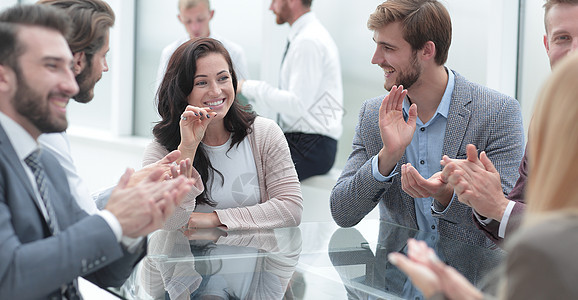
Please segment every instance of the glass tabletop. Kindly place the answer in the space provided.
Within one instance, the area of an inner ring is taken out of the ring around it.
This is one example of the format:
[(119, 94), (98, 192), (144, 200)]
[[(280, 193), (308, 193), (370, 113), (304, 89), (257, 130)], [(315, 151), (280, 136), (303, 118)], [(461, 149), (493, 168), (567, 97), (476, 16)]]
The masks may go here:
[(423, 240), (436, 250), (440, 259), (457, 269), (476, 285), (485, 285), (490, 272), (499, 264), (505, 253), (498, 248), (490, 249), (470, 245), (441, 236), (375, 220), (365, 220), (351, 228), (340, 228), (333, 222), (306, 222), (297, 227), (268, 230), (224, 231), (217, 229), (203, 230), (183, 229), (172, 231), (159, 230), (149, 236), (147, 256), (138, 264), (131, 276), (121, 288), (110, 290), (125, 299), (423, 299), (421, 293), (413, 287), (410, 280), (387, 260), (387, 254), (391, 252), (406, 253), (408, 237)]

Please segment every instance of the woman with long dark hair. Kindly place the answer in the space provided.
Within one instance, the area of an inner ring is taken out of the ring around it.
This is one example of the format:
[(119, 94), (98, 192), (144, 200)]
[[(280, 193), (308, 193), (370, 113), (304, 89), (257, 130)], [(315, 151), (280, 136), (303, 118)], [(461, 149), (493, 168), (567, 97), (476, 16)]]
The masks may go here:
[[(229, 54), (219, 41), (208, 38), (203, 38), (186, 42), (176, 50), (169, 61), (165, 75), (157, 94), (159, 113), (162, 119), (153, 129), (155, 139), (145, 150), (143, 166), (155, 162), (177, 148), (182, 153), (178, 161), (190, 158), (193, 162), (193, 176), (198, 182), (175, 214), (182, 216), (188, 214), (188, 226), (199, 228), (224, 227), (230, 229), (269, 228), (295, 226), (300, 224), (302, 209), (302, 198), (298, 178), (292, 161), (287, 143), (281, 130), (273, 121), (257, 116), (239, 103), (236, 98), (237, 80)], [(184, 225), (177, 221), (171, 227)]]

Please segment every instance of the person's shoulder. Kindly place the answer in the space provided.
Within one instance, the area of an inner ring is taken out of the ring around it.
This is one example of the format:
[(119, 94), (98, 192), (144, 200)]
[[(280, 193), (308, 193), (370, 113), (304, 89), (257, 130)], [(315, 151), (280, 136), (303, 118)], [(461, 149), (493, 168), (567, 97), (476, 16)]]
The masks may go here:
[(578, 216), (572, 216), (568, 215), (566, 216), (553, 217), (541, 222), (526, 227), (519, 230), (513, 238), (508, 242), (507, 247), (512, 249), (519, 248), (527, 248), (534, 249), (540, 252), (551, 252), (566, 251), (569, 247), (573, 248), (578, 245)]
[(369, 109), (379, 109), (383, 100), (387, 95), (388, 94), (384, 94), (376, 97), (365, 100), (362, 105), (362, 108), (366, 110)]
[(514, 98), (503, 93), (478, 83), (469, 80), (454, 70), (449, 70), (454, 73), (455, 77), (454, 93), (459, 95), (464, 94), (468, 94), (476, 100), (489, 100), (516, 101)]

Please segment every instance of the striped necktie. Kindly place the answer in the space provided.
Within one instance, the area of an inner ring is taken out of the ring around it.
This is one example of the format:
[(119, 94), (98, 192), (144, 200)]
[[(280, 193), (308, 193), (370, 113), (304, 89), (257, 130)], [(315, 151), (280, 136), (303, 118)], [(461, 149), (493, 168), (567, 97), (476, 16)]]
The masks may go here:
[(56, 217), (54, 209), (49, 198), (46, 174), (43, 167), (40, 162), (39, 158), (40, 154), (40, 150), (36, 150), (29, 155), (29, 156), (25, 158), (25, 162), (30, 168), (34, 175), (40, 195), (47, 212), (47, 216), (46, 221), (48, 226), (50, 230), (53, 235), (58, 234), (60, 231)]
[[(46, 174), (42, 165), (39, 160), (40, 150), (35, 150), (24, 160), (34, 174), (38, 189), (47, 212), (46, 222), (52, 234), (56, 236), (60, 231), (55, 212), (50, 199), (48, 191), (49, 187), (47, 181)], [(81, 299), (74, 282), (69, 282), (61, 287), (61, 291), (62, 299), (74, 300)]]

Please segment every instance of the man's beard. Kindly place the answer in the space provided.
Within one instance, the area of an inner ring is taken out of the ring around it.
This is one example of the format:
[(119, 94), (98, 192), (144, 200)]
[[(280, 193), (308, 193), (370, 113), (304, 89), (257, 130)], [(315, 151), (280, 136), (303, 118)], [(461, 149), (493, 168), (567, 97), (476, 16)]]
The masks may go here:
[(79, 93), (72, 98), (79, 103), (87, 103), (91, 101), (94, 97), (94, 88), (96, 83), (101, 78), (94, 79), (89, 76), (92, 74), (93, 67), (90, 61), (87, 58), (87, 65), (81, 73), (76, 76), (76, 80), (78, 84), (79, 88)]
[[(16, 111), (31, 122), (40, 132), (45, 133), (61, 132), (67, 130), (68, 123), (66, 118), (62, 119), (55, 117), (51, 119), (50, 104), (48, 100), (55, 94), (52, 92), (45, 98), (32, 88), (24, 78), (20, 72), (16, 69), (16, 73), (18, 85), (14, 98), (12, 100)], [(63, 95), (63, 97), (69, 97), (64, 95)]]
[(399, 86), (403, 85), (404, 89), (408, 89), (420, 78), (422, 71), (421, 67), (419, 64), (417, 57), (417, 51), (414, 51), (411, 58), (410, 62), (410, 66), (409, 70), (402, 72), (400, 71), (398, 74), (397, 82), (391, 85), (388, 90), (387, 81), (384, 85), (386, 90), (390, 91), (392, 86), (395, 85)]

